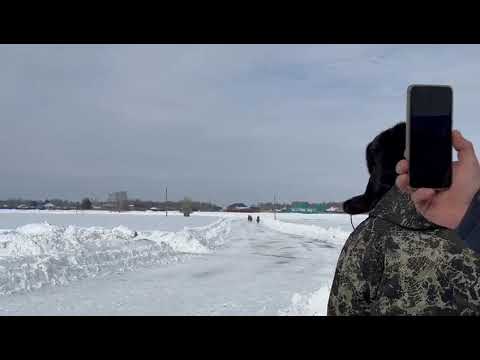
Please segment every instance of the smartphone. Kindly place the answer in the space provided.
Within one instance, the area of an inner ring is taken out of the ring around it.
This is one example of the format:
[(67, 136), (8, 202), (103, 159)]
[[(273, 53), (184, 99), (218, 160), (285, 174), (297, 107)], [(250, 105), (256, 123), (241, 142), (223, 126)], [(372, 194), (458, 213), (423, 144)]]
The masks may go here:
[(452, 176), (452, 125), (453, 103), (453, 91), (450, 86), (442, 85), (410, 85), (407, 91), (406, 157), (409, 163), (410, 188), (432, 188), (438, 190), (445, 190), (451, 186)]

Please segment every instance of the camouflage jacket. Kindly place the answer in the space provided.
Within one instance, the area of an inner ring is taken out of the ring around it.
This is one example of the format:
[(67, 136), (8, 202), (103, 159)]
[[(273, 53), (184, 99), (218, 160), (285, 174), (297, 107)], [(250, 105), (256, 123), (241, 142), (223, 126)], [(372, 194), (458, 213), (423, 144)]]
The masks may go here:
[(480, 255), (465, 247), (463, 241), (451, 230), (433, 224), (417, 213), (408, 195), (402, 193), (394, 186), (380, 201), (370, 213), (368, 218), (357, 227), (348, 238), (339, 257), (328, 304), (327, 315), (480, 315)]

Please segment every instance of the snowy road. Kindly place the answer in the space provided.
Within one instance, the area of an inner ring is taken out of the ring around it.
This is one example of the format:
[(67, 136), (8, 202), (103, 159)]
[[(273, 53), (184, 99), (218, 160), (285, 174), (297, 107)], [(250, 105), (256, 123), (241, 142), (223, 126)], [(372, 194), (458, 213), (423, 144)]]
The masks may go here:
[[(298, 302), (302, 294), (311, 294), (321, 288), (323, 302), (328, 291), (342, 242), (316, 236), (294, 235), (279, 232), (264, 224), (248, 223), (243, 217), (230, 219), (226, 245), (207, 254), (181, 255), (182, 261), (171, 264), (152, 265), (121, 273), (75, 281), (65, 286), (49, 286), (26, 293), (0, 296), (0, 315), (275, 315), (296, 312), (292, 308), (292, 299)], [(318, 313), (323, 313), (323, 303)]]

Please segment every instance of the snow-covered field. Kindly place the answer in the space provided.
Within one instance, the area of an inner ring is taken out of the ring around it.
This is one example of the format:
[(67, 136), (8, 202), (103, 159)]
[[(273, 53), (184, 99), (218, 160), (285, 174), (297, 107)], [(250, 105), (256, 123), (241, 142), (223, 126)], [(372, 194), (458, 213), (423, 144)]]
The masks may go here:
[[(273, 220), (273, 214), (260, 214), (261, 224), (247, 223), (245, 214), (217, 213), (195, 213), (190, 217), (184, 217), (177, 213), (169, 213), (168, 218), (162, 213), (110, 213), (98, 212), (0, 211), (0, 314), (57, 314), (122, 314), (203, 315), (215, 314), (250, 315), (324, 315), (330, 286), (339, 252), (352, 229), (349, 216), (338, 214), (303, 215), (299, 214), (277, 214), (277, 220)], [(358, 225), (366, 216), (355, 216), (353, 224)]]
[(137, 212), (113, 213), (102, 211), (60, 211), (26, 210), (21, 211), (11, 210), (0, 210), (0, 229), (10, 229), (33, 223), (42, 223), (46, 222), (50, 224), (63, 226), (74, 225), (81, 227), (90, 227), (95, 226), (107, 228), (112, 228), (120, 226), (124, 226), (135, 231), (151, 231), (155, 230), (170, 231), (176, 231), (180, 230), (185, 226), (192, 227), (206, 225), (213, 221), (211, 217), (201, 216), (194, 214), (190, 217), (184, 217), (180, 212), (169, 212), (167, 218), (164, 212)]

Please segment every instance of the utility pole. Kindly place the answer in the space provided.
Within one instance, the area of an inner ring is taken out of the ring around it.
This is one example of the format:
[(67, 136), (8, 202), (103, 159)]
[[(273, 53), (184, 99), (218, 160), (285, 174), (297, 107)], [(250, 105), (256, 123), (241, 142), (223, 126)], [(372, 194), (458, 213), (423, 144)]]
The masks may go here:
[(166, 187), (165, 192), (165, 202), (166, 212), (166, 216), (168, 216), (168, 203), (167, 205), (168, 197), (168, 187)]
[(274, 194), (274, 201), (273, 206), (274, 210), (273, 208), (274, 212), (274, 220), (275, 220), (277, 219), (276, 214), (276, 194)]

